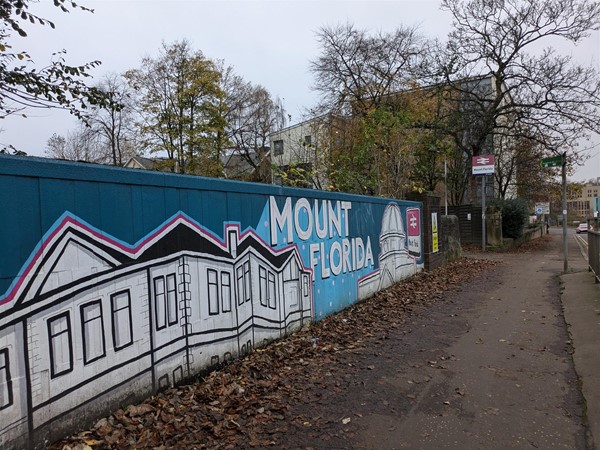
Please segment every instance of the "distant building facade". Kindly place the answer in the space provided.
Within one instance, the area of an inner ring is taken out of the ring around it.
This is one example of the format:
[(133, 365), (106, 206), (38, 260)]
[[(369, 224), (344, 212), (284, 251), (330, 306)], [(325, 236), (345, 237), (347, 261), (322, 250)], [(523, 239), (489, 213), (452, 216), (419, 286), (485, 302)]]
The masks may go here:
[(600, 176), (595, 181), (583, 185), (580, 193), (575, 194), (571, 194), (567, 200), (567, 209), (572, 216), (579, 218), (584, 218), (593, 217), (595, 212), (598, 211), (598, 200), (600, 193)]

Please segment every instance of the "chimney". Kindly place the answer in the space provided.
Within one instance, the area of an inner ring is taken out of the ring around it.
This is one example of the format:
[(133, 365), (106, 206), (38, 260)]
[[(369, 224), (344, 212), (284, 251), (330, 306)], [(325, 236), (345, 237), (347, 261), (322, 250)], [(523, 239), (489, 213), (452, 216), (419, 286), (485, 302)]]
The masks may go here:
[(230, 227), (232, 228), (228, 228), (228, 235), (227, 242), (230, 254), (235, 258), (237, 257), (238, 235), (238, 231), (237, 227)]

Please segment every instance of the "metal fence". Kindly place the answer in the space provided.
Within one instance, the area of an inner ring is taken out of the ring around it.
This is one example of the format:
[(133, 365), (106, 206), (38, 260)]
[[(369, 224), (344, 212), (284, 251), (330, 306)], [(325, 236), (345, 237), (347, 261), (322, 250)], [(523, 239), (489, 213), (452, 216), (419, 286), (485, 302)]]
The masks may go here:
[(596, 282), (600, 282), (600, 228), (599, 230), (600, 220), (598, 217), (593, 219), (588, 219), (588, 258), (589, 270), (594, 273)]

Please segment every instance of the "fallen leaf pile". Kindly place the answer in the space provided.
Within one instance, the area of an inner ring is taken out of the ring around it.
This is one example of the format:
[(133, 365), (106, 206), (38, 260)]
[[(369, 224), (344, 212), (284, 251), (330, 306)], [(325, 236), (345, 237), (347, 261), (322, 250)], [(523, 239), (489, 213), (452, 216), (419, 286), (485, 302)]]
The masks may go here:
[[(343, 389), (336, 377), (332, 373), (344, 355), (372, 345), (377, 340), (385, 339), (390, 332), (404, 323), (411, 315), (423, 311), (426, 307), (498, 263), (487, 260), (464, 258), (430, 272), (422, 272), (343, 311), (319, 321), (287, 338), (255, 351), (247, 357), (236, 360), (198, 379), (195, 383), (165, 390), (148, 399), (144, 403), (117, 410), (110, 417), (101, 419), (92, 429), (53, 444), (49, 448), (54, 450), (125, 449), (160, 449), (173, 448), (200, 449), (225, 449), (263, 447), (279, 448), (285, 446), (287, 429), (305, 429), (331, 423), (333, 419), (293, 416), (291, 405), (319, 402), (321, 395)], [(348, 426), (352, 419), (344, 414), (334, 420), (341, 426)], [(376, 366), (367, 366), (368, 371)]]
[[(544, 250), (548, 248), (552, 241), (552, 238), (548, 235), (543, 235), (542, 237), (527, 241), (519, 245), (508, 245), (500, 248), (488, 247), (487, 252), (508, 253), (526, 253)], [(469, 253), (481, 253), (481, 244), (463, 243), (461, 245), (463, 252)]]

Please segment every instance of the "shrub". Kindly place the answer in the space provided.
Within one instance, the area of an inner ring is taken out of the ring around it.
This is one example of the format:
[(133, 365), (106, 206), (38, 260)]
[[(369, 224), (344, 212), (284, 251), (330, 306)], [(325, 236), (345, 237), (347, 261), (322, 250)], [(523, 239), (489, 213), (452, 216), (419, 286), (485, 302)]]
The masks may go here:
[(504, 237), (516, 239), (522, 236), (524, 228), (528, 222), (529, 211), (527, 202), (525, 200), (517, 198), (517, 199), (494, 201), (495, 205), (501, 207), (502, 215), (502, 232)]

